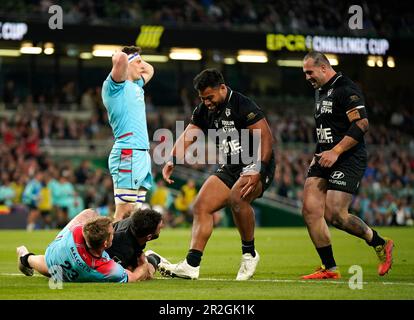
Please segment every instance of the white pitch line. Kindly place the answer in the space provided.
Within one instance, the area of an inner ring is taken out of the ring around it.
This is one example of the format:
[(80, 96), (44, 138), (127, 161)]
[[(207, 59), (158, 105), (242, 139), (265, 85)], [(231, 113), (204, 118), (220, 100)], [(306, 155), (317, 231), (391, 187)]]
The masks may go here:
[[(0, 276), (21, 276), (28, 277), (24, 275), (25, 274), (19, 273), (0, 273)], [(37, 277), (39, 276), (40, 277), (43, 275), (37, 274), (32, 275)]]
[[(304, 280), (282, 279), (251, 279), (247, 282), (259, 282), (282, 283), (321, 283), (340, 284), (344, 284), (348, 285), (348, 281), (334, 280)], [(373, 284), (394, 285), (399, 285), (414, 286), (414, 283), (408, 282), (362, 282), (364, 285), (369, 284)], [(196, 281), (221, 281), (240, 282), (240, 281), (233, 279), (208, 278), (200, 278)], [(172, 278), (156, 278), (166, 280), (170, 279)]]
[[(304, 280), (282, 279), (251, 279), (247, 282), (259, 282), (282, 283), (319, 283), (340, 284), (348, 284), (348, 281), (334, 280)], [(410, 282), (361, 282), (365, 285), (370, 284), (394, 285), (410, 286), (414, 286), (414, 283)], [(240, 281), (234, 279), (212, 278), (200, 278), (196, 281), (218, 281), (237, 282), (239, 283)], [(26, 276), (20, 273), (0, 273), (0, 276)], [(156, 279), (163, 280), (168, 280), (173, 278), (162, 277)], [(38, 274), (34, 274), (34, 276), (43, 277), (42, 275)]]

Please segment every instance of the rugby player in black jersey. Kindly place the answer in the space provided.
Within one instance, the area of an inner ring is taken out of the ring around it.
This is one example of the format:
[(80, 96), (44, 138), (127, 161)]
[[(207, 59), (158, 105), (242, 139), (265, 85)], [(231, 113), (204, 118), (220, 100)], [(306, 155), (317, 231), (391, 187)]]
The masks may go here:
[[(242, 259), (240, 268), (236, 280), (249, 280), (253, 275), (260, 258), (254, 244), (255, 217), (251, 202), (262, 195), (269, 186), (273, 180), (275, 168), (275, 160), (272, 148), (272, 133), (261, 109), (249, 98), (233, 90), (225, 84), (222, 74), (217, 69), (206, 69), (194, 78), (194, 87), (198, 91), (201, 102), (194, 110), (191, 121), (174, 146), (171, 160), (167, 162), (163, 169), (163, 176), (167, 183), (174, 183), (170, 178), (176, 163), (184, 158), (185, 152), (194, 141), (192, 132), (196, 130), (202, 130), (205, 134), (218, 133), (215, 137), (217, 146), (224, 156), (226, 162), (212, 175), (205, 181), (195, 201), (193, 212), (194, 216), (190, 249), (185, 259), (181, 263), (170, 265), (161, 263), (159, 267), (160, 272), (164, 271), (164, 275), (169, 276), (190, 279), (198, 279), (201, 257), (213, 230), (213, 213), (226, 206), (230, 207), (233, 215), (234, 221), (240, 233), (242, 245)], [(260, 145), (255, 156), (249, 157), (254, 153), (255, 147), (253, 142), (256, 132)]]
[[(163, 227), (162, 217), (160, 213), (151, 209), (140, 209), (136, 208), (130, 215), (130, 216), (113, 223), (114, 232), (114, 236), (111, 247), (106, 250), (110, 257), (127, 269), (135, 269), (138, 265), (139, 258), (142, 255), (148, 241), (157, 239)], [(157, 266), (161, 260), (167, 261), (152, 250), (146, 250), (145, 254), (148, 260), (157, 270)]]
[(311, 51), (304, 57), (303, 68), (306, 78), (315, 90), (315, 114), (317, 145), (314, 157), (310, 165), (304, 187), (304, 199), (302, 213), (310, 236), (322, 261), (322, 266), (313, 273), (302, 277), (304, 279), (336, 279), (341, 277), (334, 259), (327, 222), (339, 229), (365, 240), (368, 245), (374, 248), (380, 261), (378, 268), (378, 273), (381, 277), (388, 272), (392, 264), (393, 241), (379, 236), (377, 232), (368, 226), (358, 217), (348, 212), (353, 196), (357, 191), (367, 165), (367, 155), (364, 138), (369, 126), (363, 94), (356, 84), (344, 75), (334, 71), (325, 55), (319, 52)]

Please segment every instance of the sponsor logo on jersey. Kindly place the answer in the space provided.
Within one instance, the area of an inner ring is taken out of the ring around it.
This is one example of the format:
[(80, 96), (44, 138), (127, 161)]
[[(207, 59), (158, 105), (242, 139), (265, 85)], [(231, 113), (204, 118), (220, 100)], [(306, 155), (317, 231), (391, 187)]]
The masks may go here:
[(333, 140), (331, 128), (323, 128), (321, 124), (320, 128), (316, 128), (316, 131), (319, 144), (320, 143), (333, 143)]
[(349, 98), (349, 99), (351, 102), (355, 102), (360, 100), (360, 97), (357, 95), (351, 95)]
[(242, 146), (241, 146), (239, 141), (237, 140), (226, 141), (228, 140), (226, 139), (224, 139), (219, 147), (220, 151), (221, 149), (223, 153), (228, 156), (235, 155), (240, 153), (243, 152)]
[(322, 106), (320, 112), (322, 114), (327, 113), (332, 114), (332, 108), (333, 102), (331, 101), (322, 101)]
[(228, 108), (226, 108), (225, 110), (225, 114), (228, 118), (230, 116), (231, 112), (232, 111)]
[(235, 125), (234, 121), (230, 120), (221, 120), (222, 124), (222, 130), (225, 132), (231, 132), (236, 131)]
[(251, 120), (255, 118), (256, 116), (256, 114), (252, 112), (247, 115), (247, 120)]

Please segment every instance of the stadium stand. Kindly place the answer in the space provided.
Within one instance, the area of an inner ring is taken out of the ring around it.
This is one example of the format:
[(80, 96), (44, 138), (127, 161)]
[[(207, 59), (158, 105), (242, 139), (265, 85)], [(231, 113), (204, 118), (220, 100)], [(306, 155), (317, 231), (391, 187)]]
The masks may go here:
[(408, 1), (401, 1), (399, 14), (389, 14), (396, 10), (394, 3), (384, 0), (372, 2), (366, 1), (350, 1), (320, 0), (316, 1), (306, 0), (283, 1), (265, 0), (261, 1), (243, 0), (181, 0), (172, 2), (165, 0), (145, 0), (137, 2), (125, 1), (109, 2), (111, 1), (69, 0), (56, 2), (51, 0), (34, 1), (14, 0), (7, 0), (2, 3), (0, 15), (10, 18), (24, 18), (28, 20), (48, 20), (47, 9), (54, 4), (61, 5), (66, 15), (65, 22), (69, 24), (88, 24), (95, 25), (120, 23), (133, 25), (144, 23), (180, 26), (196, 25), (203, 26), (207, 25), (220, 28), (240, 28), (246, 30), (276, 30), (284, 32), (298, 32), (305, 30), (320, 32), (330, 32), (345, 33), (349, 32), (347, 21), (341, 13), (347, 14), (348, 8), (352, 5), (359, 4), (363, 7), (365, 14), (363, 33), (379, 36), (414, 35), (414, 18), (410, 10), (412, 4)]

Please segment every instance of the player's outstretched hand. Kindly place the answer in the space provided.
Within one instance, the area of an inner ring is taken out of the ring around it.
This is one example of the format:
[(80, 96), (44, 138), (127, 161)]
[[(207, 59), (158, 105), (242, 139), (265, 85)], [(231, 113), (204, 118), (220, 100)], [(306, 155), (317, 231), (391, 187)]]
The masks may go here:
[(173, 182), (175, 181), (170, 179), (172, 173), (174, 169), (174, 166), (172, 162), (170, 161), (168, 161), (165, 165), (162, 170), (163, 179), (169, 184), (175, 183)]

